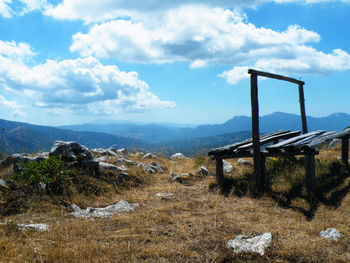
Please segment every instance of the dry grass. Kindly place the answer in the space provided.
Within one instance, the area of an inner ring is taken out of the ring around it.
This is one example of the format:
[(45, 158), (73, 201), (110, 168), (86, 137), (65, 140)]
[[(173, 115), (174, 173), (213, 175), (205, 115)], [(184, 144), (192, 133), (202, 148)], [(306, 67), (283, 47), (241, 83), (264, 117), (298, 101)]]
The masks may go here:
[[(350, 262), (350, 195), (345, 195), (338, 206), (330, 206), (320, 203), (317, 208), (311, 221), (308, 221), (304, 214), (292, 206), (305, 207), (311, 206), (302, 198), (293, 199), (290, 207), (284, 209), (268, 195), (257, 198), (246, 196), (240, 198), (233, 195), (223, 196), (217, 191), (208, 191), (208, 185), (213, 181), (213, 177), (190, 176), (185, 184), (170, 182), (169, 171), (195, 174), (197, 170), (192, 159), (173, 161), (159, 159), (156, 161), (169, 168), (165, 173), (152, 175), (146, 183), (117, 192), (107, 191), (97, 196), (87, 196), (77, 193), (71, 201), (86, 205), (104, 206), (122, 200), (139, 203), (134, 212), (123, 213), (109, 218), (91, 220), (74, 218), (65, 207), (38, 199), (40, 207), (34, 206), (23, 213), (2, 218), (3, 223), (0, 228), (0, 262), (7, 262)], [(264, 256), (244, 254), (235, 255), (225, 246), (228, 240), (240, 234), (251, 236), (270, 231), (273, 237), (272, 246), (266, 249)], [(16, 228), (16, 223), (47, 223), (51, 227), (49, 232), (21, 231)], [(319, 232), (329, 227), (335, 227), (345, 235), (339, 242), (320, 238)], [(339, 151), (323, 151), (318, 158), (325, 162), (338, 157)], [(205, 158), (204, 162), (212, 173), (216, 172), (214, 163)], [(235, 172), (247, 170), (234, 160), (229, 160), (235, 166)], [(154, 196), (160, 192), (171, 192), (175, 196), (164, 198)], [(349, 184), (346, 180), (342, 184)]]

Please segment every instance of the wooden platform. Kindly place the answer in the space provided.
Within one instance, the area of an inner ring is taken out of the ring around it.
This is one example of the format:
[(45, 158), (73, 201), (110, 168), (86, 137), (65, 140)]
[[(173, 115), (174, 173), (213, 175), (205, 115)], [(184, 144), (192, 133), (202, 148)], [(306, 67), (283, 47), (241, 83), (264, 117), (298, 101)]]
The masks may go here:
[[(318, 148), (323, 144), (329, 142), (334, 139), (342, 139), (342, 161), (348, 166), (349, 143), (350, 133), (350, 128), (341, 131), (335, 132), (316, 131), (300, 135), (301, 131), (278, 131), (260, 136), (260, 152), (264, 168), (265, 158), (274, 156), (303, 155), (307, 156), (309, 164), (305, 166), (307, 189), (311, 191), (315, 173), (315, 164), (314, 157), (318, 152)], [(220, 184), (224, 177), (222, 160), (231, 158), (254, 157), (254, 155), (252, 139), (251, 138), (241, 142), (214, 149), (208, 152), (208, 154), (211, 158), (216, 160), (216, 172), (217, 180)], [(261, 174), (265, 174), (263, 170)]]

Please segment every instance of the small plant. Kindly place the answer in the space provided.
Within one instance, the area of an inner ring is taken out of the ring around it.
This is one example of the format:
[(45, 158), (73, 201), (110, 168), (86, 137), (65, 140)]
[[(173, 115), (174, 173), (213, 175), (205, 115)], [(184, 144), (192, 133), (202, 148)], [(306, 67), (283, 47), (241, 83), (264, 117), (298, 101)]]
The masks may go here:
[(15, 180), (21, 181), (30, 186), (37, 189), (45, 189), (49, 192), (52, 192), (58, 194), (62, 194), (64, 189), (65, 182), (67, 182), (71, 173), (70, 171), (65, 168), (64, 162), (57, 157), (49, 157), (49, 158), (38, 163), (34, 161), (30, 161), (22, 164), (20, 164), (20, 172), (14, 175)]
[(205, 157), (203, 156), (197, 156), (194, 160), (194, 168), (198, 168), (199, 167), (205, 163)]

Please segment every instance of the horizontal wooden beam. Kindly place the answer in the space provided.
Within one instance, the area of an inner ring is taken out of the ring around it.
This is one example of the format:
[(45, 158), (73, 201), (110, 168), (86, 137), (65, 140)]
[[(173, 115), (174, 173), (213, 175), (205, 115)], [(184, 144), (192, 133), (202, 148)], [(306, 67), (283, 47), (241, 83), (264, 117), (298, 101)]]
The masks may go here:
[(300, 85), (304, 85), (305, 83), (305, 82), (292, 78), (283, 76), (281, 75), (275, 74), (259, 71), (253, 69), (249, 69), (248, 72), (249, 74), (253, 74), (264, 77), (276, 79), (291, 82)]

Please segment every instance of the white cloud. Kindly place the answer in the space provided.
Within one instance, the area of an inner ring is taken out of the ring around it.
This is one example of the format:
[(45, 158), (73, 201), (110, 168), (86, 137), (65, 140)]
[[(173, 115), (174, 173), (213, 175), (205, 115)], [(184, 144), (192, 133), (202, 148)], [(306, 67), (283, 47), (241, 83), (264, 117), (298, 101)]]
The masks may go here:
[(11, 18), (12, 16), (12, 11), (10, 7), (8, 7), (10, 6), (8, 5), (12, 3), (12, 0), (0, 0), (0, 16), (4, 17), (5, 18)]
[(27, 115), (25, 113), (19, 110), (14, 110), (16, 111), (12, 112), (12, 117), (24, 117)]
[(5, 98), (5, 97), (0, 94), (0, 107), (5, 106), (3, 107), (14, 109), (18, 109), (22, 107), (23, 106), (19, 105), (16, 101), (10, 101)]
[[(146, 82), (139, 79), (137, 72), (126, 72), (119, 70), (118, 66), (107, 65), (103, 65), (95, 58), (91, 57), (68, 60), (57, 61), (49, 60), (45, 63), (30, 67), (23, 62), (27, 56), (31, 56), (32, 52), (28, 52), (28, 45), (21, 43), (18, 44), (11, 42), (2, 50), (9, 50), (10, 55), (4, 56), (4, 51), (0, 53), (0, 86), (6, 87), (8, 92), (27, 100), (33, 106), (47, 108), (61, 108), (74, 110), (76, 112), (86, 113), (97, 112), (107, 114), (114, 113), (118, 111), (125, 111), (139, 109), (147, 109), (157, 107), (174, 107), (176, 103), (168, 101), (162, 101), (156, 96), (150, 92), (149, 87)], [(13, 58), (12, 53), (17, 54), (23, 54), (23, 59)], [(1, 43), (4, 47), (7, 44)]]

